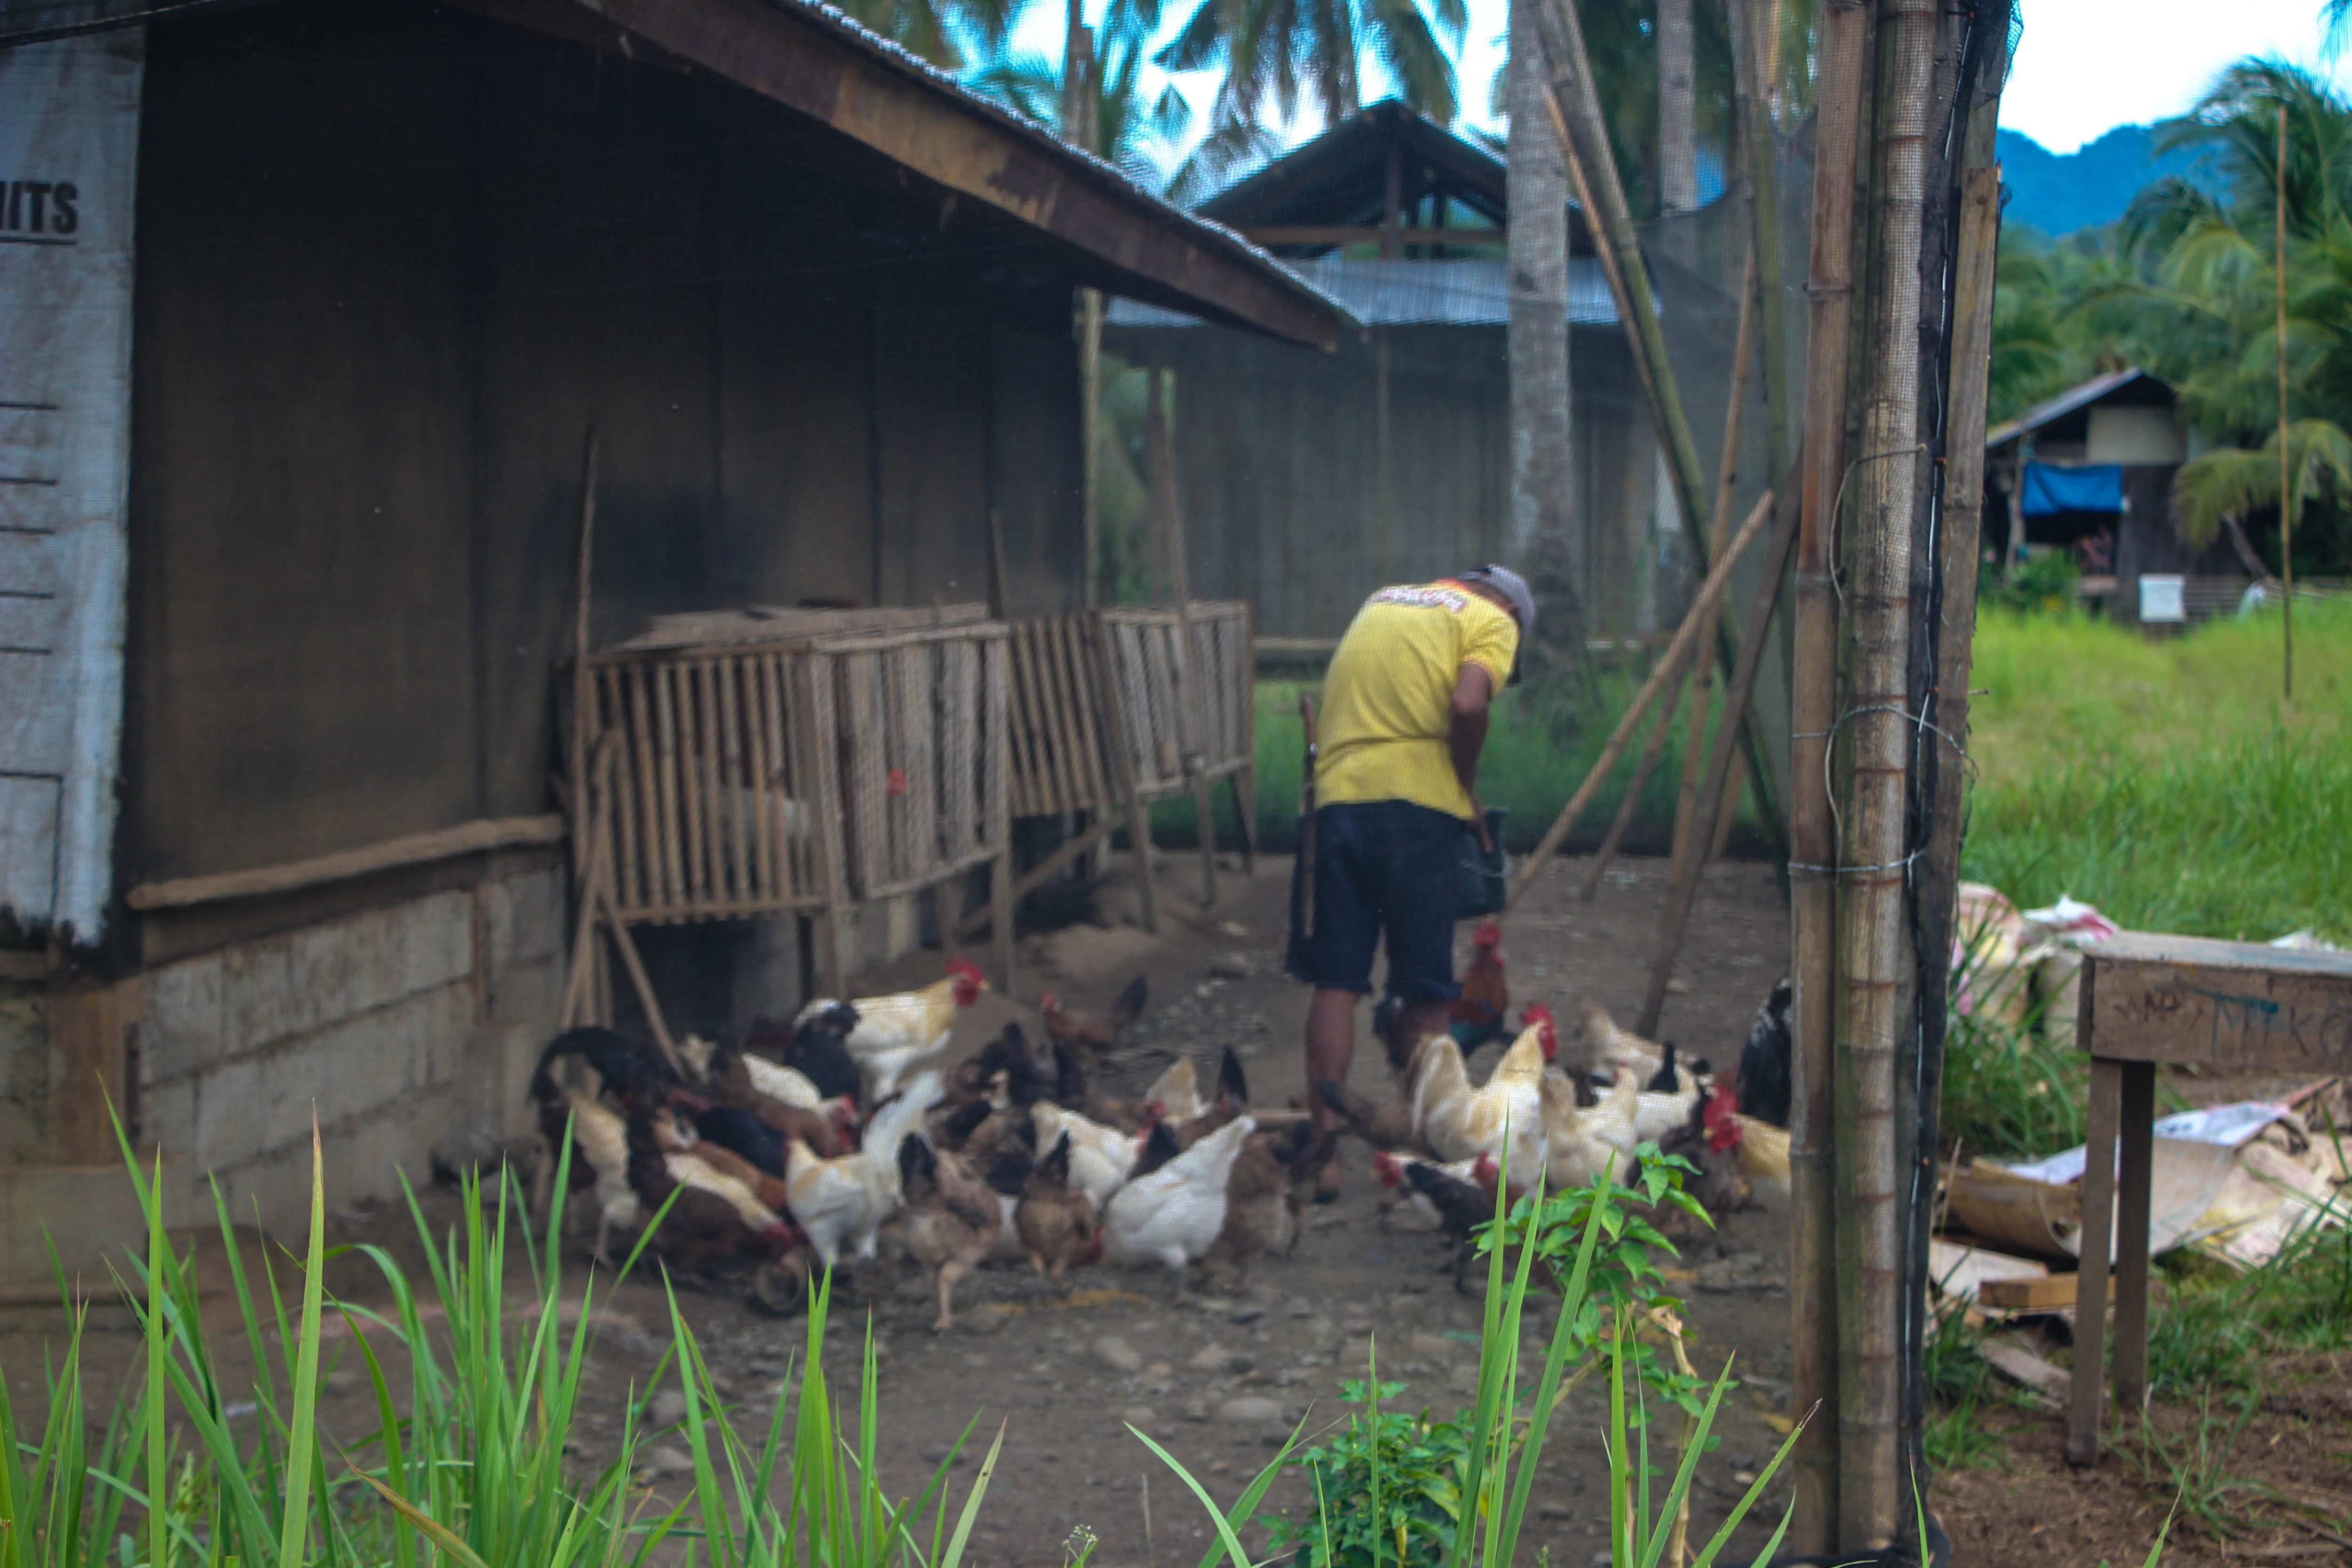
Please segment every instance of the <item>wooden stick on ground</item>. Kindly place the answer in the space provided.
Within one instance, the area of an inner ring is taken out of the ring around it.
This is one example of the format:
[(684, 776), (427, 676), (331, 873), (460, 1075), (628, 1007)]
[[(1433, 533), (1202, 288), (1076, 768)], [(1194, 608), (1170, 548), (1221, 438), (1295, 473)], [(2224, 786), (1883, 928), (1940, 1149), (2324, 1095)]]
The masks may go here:
[(1671, 643), (1618, 723), (1601, 756), (1536, 847), (1523, 862), (1512, 884), (1505, 908), (1515, 906), (1554, 856), (1624, 750), (1633, 732), (1673, 672), (1696, 644), (1700, 615), (1718, 600), (1734, 564), (1759, 531), (1772, 508), (1772, 492), (1765, 492), (1728, 549), (1714, 565)]
[[(601, 787), (591, 790), (586, 800), (574, 796), (575, 823), (585, 823), (584, 864), (578, 886), (578, 904), (566, 985), (558, 1017), (559, 1029), (579, 1026), (592, 990), (595, 958), (593, 932), (603, 889), (609, 872), (606, 824), (609, 792)], [(602, 767), (609, 745), (600, 740), (593, 764), (582, 768), (583, 780), (591, 774), (608, 782), (610, 772)]]
[(652, 985), (636, 948), (613, 900), (608, 880), (599, 879), (595, 891), (606, 931), (619, 953), (657, 1046), (674, 1070), (683, 1074), (684, 1069)]
[[(1697, 816), (1692, 826), (1692, 843), (1702, 846), (1711, 841), (1730, 774), (1735, 744), (1761, 667), (1766, 631), (1778, 601), (1788, 557), (1796, 542), (1800, 508), (1788, 505), (1765, 558), (1738, 662), (1726, 695), (1725, 710), (1710, 748)], [(1670, 886), (1644, 1004), (1634, 1031), (1654, 1038), (1679, 942), (1694, 905), (1704, 857), (1694, 855), (1679, 868)]]

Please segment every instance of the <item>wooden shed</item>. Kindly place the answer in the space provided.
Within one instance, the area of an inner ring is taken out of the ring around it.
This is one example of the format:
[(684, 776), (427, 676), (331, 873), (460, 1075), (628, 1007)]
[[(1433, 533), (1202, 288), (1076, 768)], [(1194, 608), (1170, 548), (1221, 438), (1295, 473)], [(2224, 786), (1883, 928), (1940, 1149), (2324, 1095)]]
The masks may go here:
[[(1111, 309), (1104, 344), (1125, 360), (1174, 370), (1176, 468), (1187, 519), (1192, 580), (1203, 593), (1253, 600), (1261, 636), (1314, 643), (1337, 637), (1370, 590), (1390, 582), (1423, 579), (1523, 549), (1512, 534), (1506, 166), (1495, 154), (1393, 101), (1372, 106), (1202, 204), (1197, 210), (1274, 250), (1360, 322), (1330, 356), (1292, 355), (1184, 312), (1127, 300)], [(1586, 531), (1591, 629), (1606, 636), (1672, 627), (1690, 584), (1648, 410), (1591, 234), (1571, 208), (1569, 299), (1575, 476), (1570, 512)], [(1716, 204), (1643, 232), (1682, 385), (1703, 449), (1719, 440), (1740, 260)], [(1751, 472), (1761, 489), (1760, 435)]]
[[(125, 1221), (105, 1097), (170, 1161), (174, 1223), (190, 1219), (199, 1173), (274, 1219), (298, 1200), (315, 1101), (340, 1202), (393, 1191), (397, 1168), (478, 1156), (515, 1131), (524, 1080), (559, 1005), (569, 921), (554, 678), (571, 650), (587, 431), (600, 450), (591, 642), (617, 646), (661, 616), (751, 604), (986, 602), (1016, 616), (1073, 609), (1080, 600), (1080, 426), (1071, 290), (1092, 286), (1291, 345), (1329, 349), (1342, 324), (1329, 302), (1231, 234), (1170, 207), (824, 6), (788, 0), (290, 0), (257, 4), (0, 0), (0, 168), (43, 185), (42, 226), (0, 247), (0, 717), (11, 750), (0, 806), (0, 1286), (38, 1288), (41, 1222), (80, 1217), (67, 1251)], [(731, 951), (670, 954), (688, 1019), (725, 1017), (770, 994), (780, 937), (747, 927)]]
[(1989, 550), (2015, 561), (2034, 548), (2065, 550), (2077, 557), (2084, 596), (2105, 603), (2113, 617), (2129, 624), (2140, 620), (2140, 578), (2151, 574), (2184, 577), (2184, 608), (2192, 618), (2232, 608), (2253, 576), (2226, 538), (2197, 550), (2180, 539), (2171, 504), (2172, 479), (2189, 455), (2189, 431), (2172, 386), (2143, 370), (2127, 367), (2093, 378), (2029, 409), (1987, 433), (1987, 515), (1982, 533)]

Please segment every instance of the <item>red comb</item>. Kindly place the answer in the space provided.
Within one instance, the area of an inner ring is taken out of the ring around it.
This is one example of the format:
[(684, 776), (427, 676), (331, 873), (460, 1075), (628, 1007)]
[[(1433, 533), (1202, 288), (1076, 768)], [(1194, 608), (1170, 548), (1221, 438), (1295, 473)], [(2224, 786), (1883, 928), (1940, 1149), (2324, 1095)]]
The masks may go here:
[(1478, 947), (1490, 949), (1498, 946), (1501, 940), (1499, 922), (1490, 919), (1482, 921), (1475, 929), (1474, 934), (1474, 944)]
[(1048, 989), (1041, 994), (1039, 1004), (1041, 1012), (1049, 1015), (1061, 1011), (1063, 1005), (1055, 991)]
[(951, 957), (947, 961), (946, 969), (950, 975), (976, 984), (984, 983), (984, 973), (974, 962), (960, 954)]
[(1376, 1176), (1384, 1186), (1394, 1188), (1403, 1181), (1403, 1173), (1402, 1165), (1393, 1153), (1386, 1150), (1376, 1150), (1373, 1154), (1373, 1164)]

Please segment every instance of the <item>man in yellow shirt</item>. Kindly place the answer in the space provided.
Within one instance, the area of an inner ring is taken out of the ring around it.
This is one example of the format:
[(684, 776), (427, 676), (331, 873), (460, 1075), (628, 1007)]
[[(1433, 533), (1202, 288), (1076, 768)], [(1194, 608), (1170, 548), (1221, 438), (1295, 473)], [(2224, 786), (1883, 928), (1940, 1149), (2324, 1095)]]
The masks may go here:
[[(1535, 605), (1526, 582), (1507, 568), (1488, 565), (1433, 584), (1384, 587), (1367, 599), (1335, 652), (1326, 679), (1316, 779), (1313, 929), (1306, 929), (1303, 858), (1293, 886), (1288, 970), (1315, 987), (1306, 1028), (1307, 1081), (1345, 1081), (1353, 1053), (1355, 1004), (1370, 991), (1374, 949), (1386, 944), (1386, 992), (1402, 1005), (1399, 1031), (1406, 1040), (1443, 1030), (1458, 987), (1453, 973), (1453, 934), (1458, 910), (1465, 827), (1486, 845), (1485, 816), (1475, 789), (1493, 693), (1513, 678), (1520, 641), (1534, 628)], [(1318, 1100), (1312, 1111), (1318, 1129), (1333, 1124), (1337, 1113)]]

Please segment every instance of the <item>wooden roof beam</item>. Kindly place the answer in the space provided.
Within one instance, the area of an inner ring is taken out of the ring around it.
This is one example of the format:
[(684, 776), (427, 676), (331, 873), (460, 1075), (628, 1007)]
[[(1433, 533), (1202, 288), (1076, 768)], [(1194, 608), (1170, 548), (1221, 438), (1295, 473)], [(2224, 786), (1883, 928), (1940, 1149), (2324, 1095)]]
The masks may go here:
[(577, 0), (580, 4), (667, 54), (719, 75), (878, 152), (912, 173), (1038, 230), (1091, 258), (1085, 281), (1119, 293), (1326, 351), (1335, 348), (1346, 317), (1341, 310), (1242, 240), (1190, 219), (1123, 180), (976, 100), (918, 61), (813, 9), (760, 0)]

